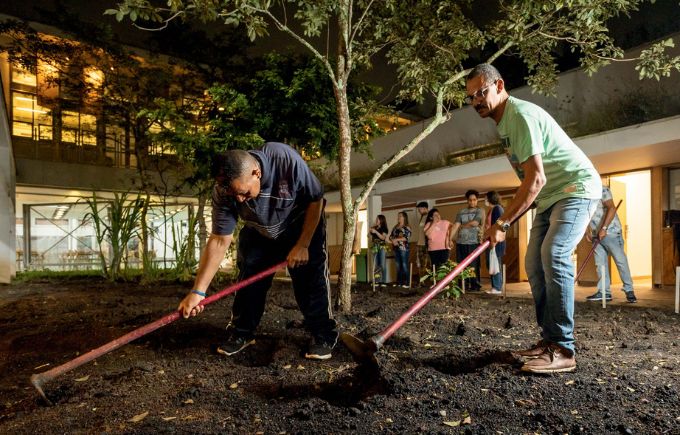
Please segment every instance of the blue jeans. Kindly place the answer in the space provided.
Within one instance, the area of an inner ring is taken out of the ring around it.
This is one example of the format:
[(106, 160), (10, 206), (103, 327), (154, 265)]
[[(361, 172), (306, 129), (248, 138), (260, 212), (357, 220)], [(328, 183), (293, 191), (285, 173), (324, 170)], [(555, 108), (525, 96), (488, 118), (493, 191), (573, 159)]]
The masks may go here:
[(381, 276), (378, 280), (378, 283), (386, 283), (386, 253), (384, 247), (380, 247), (374, 255), (374, 276), (378, 274)]
[(583, 235), (597, 204), (598, 200), (578, 198), (568, 198), (559, 201), (542, 213), (536, 215), (531, 231), (529, 244), (525, 258), (526, 268), (535, 305), (538, 325), (542, 327), (542, 335), (543, 339), (574, 352), (574, 272), (571, 255)]
[(397, 284), (405, 285), (409, 285), (409, 272), (408, 268), (409, 254), (409, 250), (405, 250), (395, 249), (394, 251), (397, 273)]
[[(498, 273), (493, 275), (490, 275), (492, 288), (498, 290), (502, 290), (503, 280), (503, 262), (502, 264), (503, 255), (498, 255), (497, 251), (497, 256), (500, 269)], [(490, 256), (491, 248), (486, 250), (486, 254), (487, 268), (490, 263)]]
[(624, 251), (624, 241), (621, 233), (615, 233), (613, 234), (607, 234), (600, 242), (596, 248), (594, 255), (598, 278), (598, 289), (602, 289), (601, 266), (605, 266), (604, 288), (606, 292), (606, 296), (611, 296), (609, 266), (608, 255), (611, 255), (619, 272), (623, 285), (622, 291), (629, 292), (633, 291), (633, 283), (626, 255)]

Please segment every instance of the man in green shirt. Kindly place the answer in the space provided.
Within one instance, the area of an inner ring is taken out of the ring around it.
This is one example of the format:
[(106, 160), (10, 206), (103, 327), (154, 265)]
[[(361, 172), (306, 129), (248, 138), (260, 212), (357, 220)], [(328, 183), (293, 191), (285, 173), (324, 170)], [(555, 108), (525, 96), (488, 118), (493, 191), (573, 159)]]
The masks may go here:
[(521, 370), (535, 373), (572, 372), (576, 367), (574, 344), (574, 271), (570, 257), (582, 236), (601, 196), (601, 184), (600, 177), (590, 161), (547, 112), (535, 104), (509, 96), (500, 73), (490, 64), (480, 64), (471, 71), (466, 80), (467, 103), (472, 105), (481, 117), (494, 119), (501, 139), (511, 164), (521, 181), (515, 196), (502, 215), (485, 233), (493, 245), (504, 240), (511, 223), (535, 202), (537, 208), (531, 231), (525, 262), (536, 310), (537, 321), (542, 330), (542, 337), (535, 346), (514, 354), (526, 360)]

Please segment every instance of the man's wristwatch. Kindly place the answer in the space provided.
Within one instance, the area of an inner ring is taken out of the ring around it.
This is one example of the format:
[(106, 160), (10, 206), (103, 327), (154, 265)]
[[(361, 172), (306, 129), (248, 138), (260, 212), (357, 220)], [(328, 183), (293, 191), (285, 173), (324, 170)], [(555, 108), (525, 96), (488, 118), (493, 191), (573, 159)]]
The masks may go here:
[(496, 222), (496, 224), (500, 227), (501, 231), (506, 232), (510, 229), (511, 225), (511, 223), (510, 222), (499, 219), (497, 219)]

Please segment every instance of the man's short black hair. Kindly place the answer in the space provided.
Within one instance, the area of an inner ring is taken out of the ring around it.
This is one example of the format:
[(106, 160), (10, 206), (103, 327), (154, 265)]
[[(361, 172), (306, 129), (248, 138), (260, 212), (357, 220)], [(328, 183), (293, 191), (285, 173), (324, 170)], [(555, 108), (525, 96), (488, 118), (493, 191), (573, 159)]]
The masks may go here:
[(478, 197), (479, 199), (479, 193), (477, 190), (471, 189), (472, 190), (468, 190), (465, 194), (465, 198), (468, 199), (471, 195), (475, 195), (477, 199)]
[(247, 174), (248, 170), (252, 167), (252, 164), (255, 159), (248, 151), (238, 150), (228, 150), (218, 155), (213, 161), (211, 169), (212, 176), (217, 180), (220, 185), (225, 186), (230, 186), (233, 181)]
[(418, 201), (416, 208), (424, 208), (428, 209), (429, 207), (427, 202), (423, 201), (419, 202)]
[(492, 83), (502, 78), (501, 74), (495, 67), (490, 64), (483, 63), (474, 67), (468, 75), (466, 81), (471, 80), (479, 76), (483, 77), (485, 83)]

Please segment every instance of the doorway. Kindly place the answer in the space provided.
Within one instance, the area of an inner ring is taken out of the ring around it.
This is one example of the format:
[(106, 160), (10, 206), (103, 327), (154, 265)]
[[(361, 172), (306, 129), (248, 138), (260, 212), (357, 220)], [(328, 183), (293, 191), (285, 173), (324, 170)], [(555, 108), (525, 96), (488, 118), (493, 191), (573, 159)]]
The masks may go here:
[[(646, 170), (608, 176), (604, 179), (609, 183), (616, 204), (621, 199), (623, 201), (617, 213), (622, 224), (626, 252), (633, 280), (650, 280), (652, 273), (652, 259), (651, 190), (651, 172)], [(614, 282), (620, 282), (615, 266), (612, 271), (612, 278)]]

